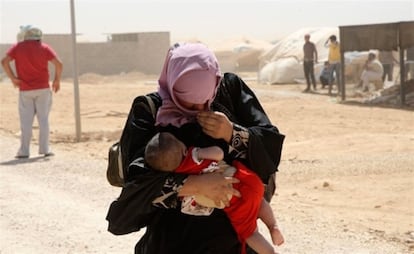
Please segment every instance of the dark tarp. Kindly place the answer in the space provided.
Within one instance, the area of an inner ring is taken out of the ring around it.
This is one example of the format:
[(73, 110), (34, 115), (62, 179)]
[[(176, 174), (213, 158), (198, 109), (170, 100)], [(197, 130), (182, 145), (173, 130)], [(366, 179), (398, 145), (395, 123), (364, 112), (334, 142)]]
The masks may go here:
[(388, 24), (382, 24), (366, 25), (352, 26), (340, 27), (340, 36), (341, 50), (345, 52), (348, 51), (367, 51), (371, 49), (388, 50), (398, 50), (398, 23), (390, 23)]
[(399, 45), (401, 49), (405, 49), (409, 48), (414, 47), (414, 21), (412, 22), (403, 22), (399, 23)]

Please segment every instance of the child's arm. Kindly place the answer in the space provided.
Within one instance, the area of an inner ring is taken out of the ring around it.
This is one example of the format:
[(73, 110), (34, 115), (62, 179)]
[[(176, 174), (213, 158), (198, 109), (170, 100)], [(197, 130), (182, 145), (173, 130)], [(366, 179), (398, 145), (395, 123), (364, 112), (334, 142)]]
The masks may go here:
[(224, 152), (223, 151), (220, 147), (216, 146), (209, 146), (211, 147), (199, 148), (197, 154), (197, 159), (199, 160), (208, 159), (218, 161), (223, 160), (224, 156)]

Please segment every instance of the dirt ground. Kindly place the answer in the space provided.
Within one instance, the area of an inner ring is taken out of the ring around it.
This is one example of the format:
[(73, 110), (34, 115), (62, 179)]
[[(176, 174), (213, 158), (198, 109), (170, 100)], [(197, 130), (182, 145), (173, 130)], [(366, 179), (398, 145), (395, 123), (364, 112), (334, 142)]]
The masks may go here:
[[(256, 93), (272, 121), (286, 137), (282, 158), (277, 177), (277, 192), (271, 202), (286, 240), (284, 245), (276, 248), (279, 253), (414, 253), (414, 108), (406, 108), (366, 105), (355, 102), (340, 102), (339, 98), (327, 96), (327, 90), (320, 90), (316, 93), (301, 93), (305, 85), (257, 85), (254, 76), (245, 76), (247, 81)], [(13, 157), (18, 148), (19, 126), (17, 107), (18, 92), (7, 79), (0, 82), (0, 138), (1, 144), (0, 167), (0, 253), (132, 253), (134, 244), (142, 232), (121, 236), (114, 236), (107, 232), (105, 217), (110, 202), (118, 196), (120, 189), (109, 186), (105, 178), (108, 147), (119, 137), (132, 101), (135, 96), (156, 90), (156, 77), (137, 74), (114, 77), (102, 77), (98, 75), (83, 75), (80, 80), (81, 140), (76, 143), (76, 129), (73, 86), (70, 80), (63, 81), (61, 91), (54, 95), (52, 111), (50, 117), (52, 147), (56, 155), (46, 159), (37, 155), (37, 124), (36, 120), (30, 159), (16, 161)]]

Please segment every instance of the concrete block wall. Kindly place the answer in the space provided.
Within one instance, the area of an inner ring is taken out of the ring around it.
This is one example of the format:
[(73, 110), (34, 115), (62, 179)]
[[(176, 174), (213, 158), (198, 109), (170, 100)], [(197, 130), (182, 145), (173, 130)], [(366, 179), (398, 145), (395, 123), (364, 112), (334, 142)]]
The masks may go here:
[[(169, 32), (147, 32), (143, 33), (133, 33), (126, 36), (119, 34), (112, 35), (112, 39), (122, 37), (122, 40), (110, 40), (106, 42), (87, 42), (77, 43), (77, 60), (78, 74), (93, 73), (104, 75), (113, 75), (122, 73), (135, 71), (147, 74), (159, 74), (164, 63), (166, 53), (170, 45), (170, 36)], [(73, 76), (72, 41), (70, 34), (45, 34), (43, 38), (44, 42), (52, 46), (64, 64), (64, 68), (62, 78), (69, 78)], [(0, 55), (4, 56), (11, 44), (0, 44)], [(50, 76), (53, 77), (53, 72)]]

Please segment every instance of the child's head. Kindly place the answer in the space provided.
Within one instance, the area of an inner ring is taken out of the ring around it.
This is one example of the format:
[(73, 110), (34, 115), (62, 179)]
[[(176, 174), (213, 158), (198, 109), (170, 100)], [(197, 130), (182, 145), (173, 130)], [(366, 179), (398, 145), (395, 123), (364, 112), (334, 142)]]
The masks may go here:
[(329, 66), (329, 61), (325, 61), (324, 64), (324, 66)]
[(145, 161), (154, 169), (162, 171), (172, 172), (179, 166), (183, 159), (186, 153), (186, 146), (179, 140), (173, 135), (167, 132), (160, 132), (155, 135), (148, 143), (145, 150)]

